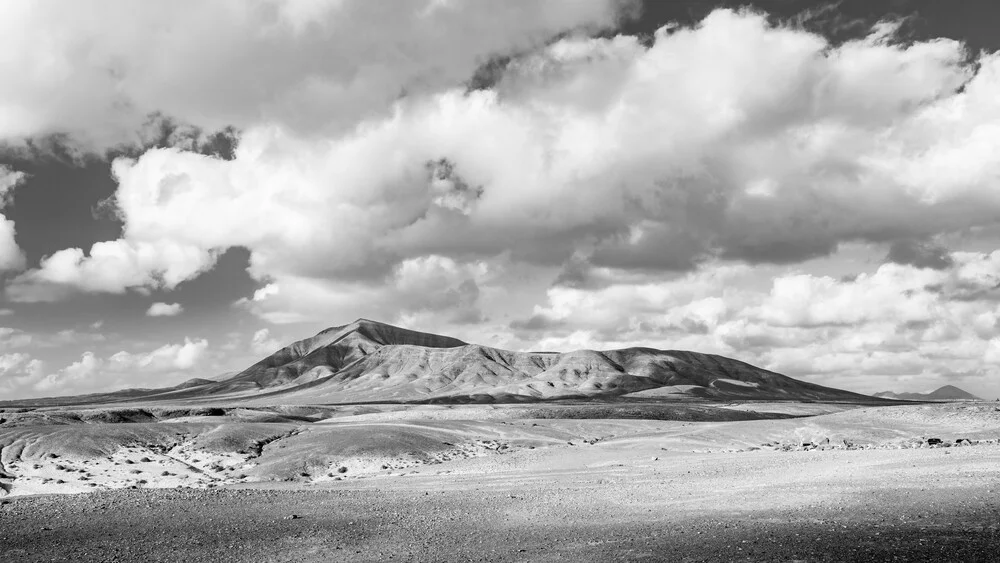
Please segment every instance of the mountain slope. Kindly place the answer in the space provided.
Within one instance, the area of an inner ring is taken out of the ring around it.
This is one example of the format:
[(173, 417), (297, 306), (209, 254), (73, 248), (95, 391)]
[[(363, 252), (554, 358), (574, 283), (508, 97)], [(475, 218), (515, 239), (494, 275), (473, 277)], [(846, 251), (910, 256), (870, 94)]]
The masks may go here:
[(301, 383), (314, 379), (331, 375), (387, 345), (410, 345), (431, 348), (450, 348), (466, 345), (462, 341), (452, 338), (414, 331), (363, 319), (359, 319), (353, 323), (324, 330), (313, 337), (294, 343), (280, 350), (223, 383), (242, 385), (253, 383), (260, 387), (271, 387), (295, 381)]
[(947, 385), (927, 393), (896, 393), (887, 391), (874, 394), (874, 397), (890, 399), (922, 401), (943, 401), (966, 400), (982, 400), (982, 399), (959, 388), (951, 385)]
[(38, 400), (48, 404), (103, 403), (143, 401), (263, 404), (322, 404), (379, 402), (422, 402), (439, 403), (539, 401), (572, 398), (626, 398), (634, 400), (701, 398), (728, 400), (762, 399), (777, 400), (871, 402), (879, 399), (805, 382), (722, 356), (685, 351), (632, 348), (606, 351), (580, 350), (566, 353), (544, 352), (515, 352), (466, 343), (458, 339), (400, 328), (364, 319), (346, 325), (333, 327), (283, 348), (233, 376), (223, 380), (195, 379), (167, 389), (132, 390), (81, 397), (68, 397)]
[(567, 353), (537, 352), (515, 352), (466, 343), (458, 339), (414, 331), (363, 319), (353, 323), (328, 329), (312, 337), (289, 345), (227, 380), (171, 391), (170, 397), (219, 397), (287, 402), (334, 403), (399, 401), (440, 402), (499, 402), (544, 400), (577, 397), (632, 397), (638, 399), (670, 395), (675, 397), (788, 399), (795, 400), (865, 400), (865, 396), (800, 381), (729, 358), (692, 352), (635, 348), (606, 351), (581, 350)]

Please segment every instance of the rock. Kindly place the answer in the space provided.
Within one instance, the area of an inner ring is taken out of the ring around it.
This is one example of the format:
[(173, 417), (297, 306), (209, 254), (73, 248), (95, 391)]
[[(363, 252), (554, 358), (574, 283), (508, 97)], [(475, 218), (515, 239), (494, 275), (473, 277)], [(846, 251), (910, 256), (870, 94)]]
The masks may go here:
[(298, 515), (294, 514), (289, 515), (284, 518), (287, 520), (301, 519), (302, 517)]
[(931, 446), (939, 445), (943, 442), (941, 439), (937, 438), (927, 438), (926, 443)]

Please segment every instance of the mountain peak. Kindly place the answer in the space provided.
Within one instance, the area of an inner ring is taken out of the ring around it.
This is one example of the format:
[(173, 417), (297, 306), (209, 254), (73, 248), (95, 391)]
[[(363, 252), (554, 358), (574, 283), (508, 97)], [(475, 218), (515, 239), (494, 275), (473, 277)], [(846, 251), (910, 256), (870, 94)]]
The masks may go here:
[(359, 335), (378, 345), (413, 345), (437, 348), (447, 348), (465, 346), (466, 342), (450, 337), (403, 328), (382, 322), (364, 318), (358, 318), (354, 322), (338, 327), (330, 327), (319, 334), (337, 333), (330, 343), (338, 342), (352, 335)]

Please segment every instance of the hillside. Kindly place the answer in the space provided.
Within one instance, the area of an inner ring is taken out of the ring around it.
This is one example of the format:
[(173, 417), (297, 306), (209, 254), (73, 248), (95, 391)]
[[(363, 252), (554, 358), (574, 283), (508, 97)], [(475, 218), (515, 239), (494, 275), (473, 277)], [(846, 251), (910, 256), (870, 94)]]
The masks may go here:
[(946, 385), (927, 393), (915, 393), (911, 392), (897, 393), (887, 391), (874, 394), (873, 397), (898, 400), (927, 401), (944, 401), (967, 400), (982, 400), (982, 399), (957, 387), (950, 385)]
[(400, 328), (362, 318), (353, 323), (328, 329), (312, 337), (287, 346), (227, 380), (166, 392), (164, 398), (218, 397), (277, 400), (290, 403), (411, 402), (511, 402), (550, 400), (564, 398), (600, 398), (625, 396), (636, 399), (665, 397), (820, 400), (860, 400), (865, 396), (800, 381), (729, 358), (686, 351), (633, 348), (605, 351), (582, 350), (564, 353), (546, 352), (517, 352), (466, 343), (458, 339)]
[(623, 398), (640, 402), (667, 399), (772, 400), (873, 402), (874, 398), (798, 380), (722, 356), (685, 351), (632, 348), (605, 351), (583, 350), (568, 352), (516, 352), (467, 343), (454, 338), (406, 329), (360, 318), (351, 324), (329, 328), (309, 338), (292, 343), (233, 376), (220, 380), (196, 378), (166, 389), (134, 389), (84, 396), (30, 400), (30, 404), (61, 405), (147, 401), (246, 404), (325, 404), (399, 402), (416, 403), (503, 403), (574, 399), (602, 399)]

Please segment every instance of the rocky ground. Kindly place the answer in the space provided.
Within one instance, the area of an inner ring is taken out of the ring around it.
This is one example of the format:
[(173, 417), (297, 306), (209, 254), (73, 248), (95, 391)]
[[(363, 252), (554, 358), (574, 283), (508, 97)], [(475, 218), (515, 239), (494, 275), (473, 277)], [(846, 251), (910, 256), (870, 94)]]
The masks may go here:
[[(170, 423), (136, 423), (85, 427), (102, 439), (75, 440), (76, 451), (48, 446), (61, 442), (38, 428), (1, 431), (9, 483), (15, 483), (55, 463), (97, 476), (104, 469), (140, 466), (150, 483), (123, 489), (106, 480), (82, 494), (58, 495), (29, 490), (0, 499), (0, 561), (906, 561), (995, 561), (1000, 545), (1000, 412), (989, 403), (864, 409), (830, 408), (811, 418), (721, 422), (492, 418), (482, 421), (429, 416), (425, 410), (411, 415), (330, 418), (286, 432), (283, 425), (257, 427), (249, 434), (212, 421), (186, 434)], [(161, 474), (170, 459), (209, 475), (201, 485)], [(370, 460), (417, 459), (420, 463), (361, 471), (360, 460)], [(165, 435), (176, 441), (147, 462), (138, 461)], [(111, 449), (126, 428), (133, 441)], [(310, 458), (324, 468), (300, 471)]]

